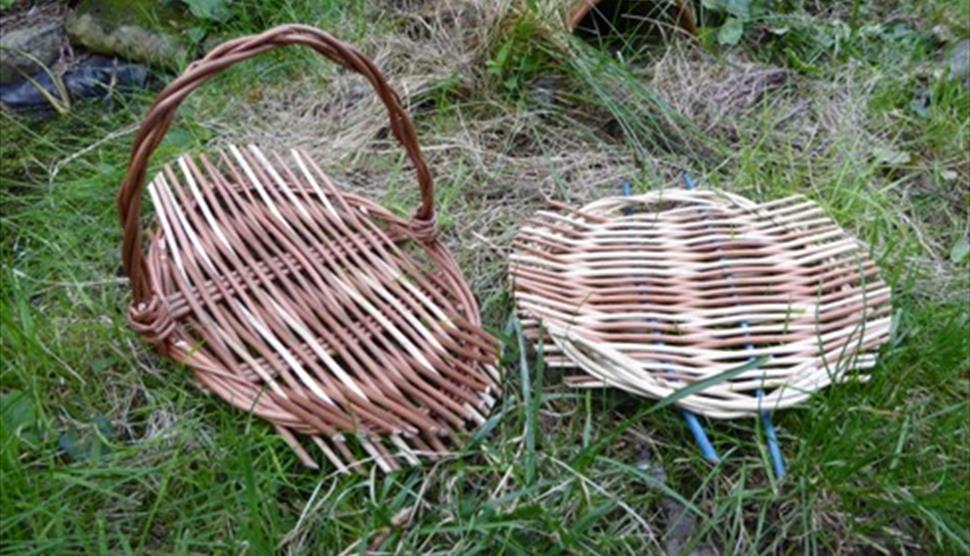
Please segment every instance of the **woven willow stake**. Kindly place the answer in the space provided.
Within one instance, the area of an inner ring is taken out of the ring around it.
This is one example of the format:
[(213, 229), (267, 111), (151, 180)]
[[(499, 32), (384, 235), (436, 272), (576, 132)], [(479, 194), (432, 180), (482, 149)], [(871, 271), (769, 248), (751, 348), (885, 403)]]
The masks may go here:
[[(318, 465), (299, 437), (307, 437), (338, 470), (345, 471), (367, 460), (388, 471), (447, 454), (468, 428), (483, 423), (497, 392), (497, 341), (481, 328), (477, 305), (453, 258), (435, 237), (433, 185), (410, 120), (377, 67), (356, 50), (320, 30), (295, 24), (226, 42), (195, 63), (164, 89), (148, 112), (135, 139), (131, 160), (117, 199), (124, 235), (121, 255), (132, 286), (131, 323), (157, 350), (192, 369), (200, 385), (234, 406), (269, 421), (308, 467)], [(139, 213), (149, 159), (165, 135), (183, 98), (213, 75), (235, 63), (282, 45), (300, 44), (367, 78), (387, 109), (390, 131), (403, 147), (415, 169), (422, 201), (412, 220), (403, 219), (364, 198), (341, 192), (305, 152), (267, 153), (254, 146), (228, 148), (210, 155), (182, 156), (162, 169), (146, 186), (158, 221), (144, 245)]]
[(866, 253), (867, 249), (832, 222), (817, 205), (799, 196), (761, 204), (721, 191), (668, 189), (633, 197), (609, 197), (577, 210), (557, 203), (554, 210), (541, 211), (522, 228), (513, 246), (510, 271), (517, 308), (534, 341), (542, 329), (550, 337), (544, 342), (547, 364), (580, 368), (587, 374), (570, 381), (577, 386), (611, 385), (644, 396), (662, 398), (689, 384), (742, 365), (752, 357), (767, 357), (766, 364), (679, 400), (683, 408), (715, 418), (732, 418), (797, 405), (821, 388), (850, 379), (865, 379), (864, 370), (874, 366), (876, 350), (889, 337), (891, 305), (890, 292)]

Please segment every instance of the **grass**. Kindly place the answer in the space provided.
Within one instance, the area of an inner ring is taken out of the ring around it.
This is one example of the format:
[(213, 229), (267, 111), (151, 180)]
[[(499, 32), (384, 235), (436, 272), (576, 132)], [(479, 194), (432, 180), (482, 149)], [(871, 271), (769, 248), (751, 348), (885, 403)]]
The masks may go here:
[[(114, 194), (124, 172), (132, 131), (151, 96), (77, 105), (67, 114), (42, 122), (1, 112), (0, 322), (2, 421), (0, 436), (0, 552), (7, 554), (266, 554), (271, 553), (642, 554), (711, 549), (723, 554), (868, 553), (962, 554), (970, 543), (970, 419), (970, 261), (958, 249), (970, 232), (970, 92), (935, 71), (946, 51), (932, 45), (929, 29), (960, 18), (962, 2), (832, 2), (823, 13), (791, 2), (789, 34), (764, 36), (751, 24), (740, 47), (707, 54), (680, 45), (623, 50), (627, 65), (534, 22), (549, 21), (542, 2), (461, 13), (482, 26), (447, 24), (448, 13), (420, 17), (392, 6), (290, 0), (274, 3), (236, 2), (237, 17), (210, 31), (234, 36), (292, 18), (334, 29), (376, 54), (405, 91), (437, 179), (444, 231), (482, 302), (487, 325), (503, 337), (503, 400), (458, 456), (422, 469), (348, 477), (306, 471), (268, 426), (200, 393), (185, 370), (155, 357), (127, 326)], [(724, 462), (714, 467), (701, 460), (677, 411), (615, 391), (573, 391), (526, 351), (513, 323), (504, 278), (504, 252), (519, 222), (549, 196), (579, 204), (616, 191), (621, 177), (632, 177), (638, 190), (674, 184), (682, 168), (706, 182), (764, 200), (804, 192), (870, 245), (894, 292), (895, 330), (869, 383), (844, 385), (821, 392), (801, 408), (774, 415), (790, 473), (780, 481), (773, 477), (763, 437), (753, 420), (706, 423)], [(203, 146), (219, 135), (305, 144), (350, 185), (389, 184), (370, 193), (403, 212), (417, 198), (403, 158), (378, 133), (382, 117), (324, 63), (307, 56), (274, 55), (208, 83), (187, 105), (156, 159)], [(523, 12), (531, 10), (537, 47), (503, 49)], [(842, 37), (838, 52), (823, 45), (856, 8), (867, 29)], [(747, 100), (765, 67), (785, 73)], [(480, 41), (466, 53), (450, 41), (462, 29)], [(663, 140), (680, 137), (696, 148), (670, 148)], [(302, 93), (326, 86), (318, 99)], [(902, 13), (908, 30), (894, 29)]]

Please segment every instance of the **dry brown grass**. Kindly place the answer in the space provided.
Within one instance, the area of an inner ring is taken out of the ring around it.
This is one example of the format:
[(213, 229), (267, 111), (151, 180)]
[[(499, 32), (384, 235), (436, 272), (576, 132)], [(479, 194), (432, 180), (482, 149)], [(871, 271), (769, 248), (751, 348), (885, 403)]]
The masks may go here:
[[(495, 47), (522, 12), (516, 1), (428, 0), (380, 2), (372, 7), (375, 23), (356, 46), (375, 59), (409, 108), (419, 128), (422, 145), (436, 178), (443, 230), (478, 295), (484, 299), (504, 288), (506, 250), (518, 224), (551, 198), (579, 204), (617, 192), (621, 181), (629, 178), (652, 187), (675, 185), (682, 170), (716, 178), (721, 187), (765, 193), (769, 187), (735, 178), (737, 168), (747, 163), (737, 145), (758, 145), (764, 164), (790, 165), (811, 173), (873, 158), (873, 152), (892, 145), (885, 129), (873, 126), (865, 109), (880, 75), (851, 65), (828, 79), (811, 79), (786, 69), (754, 62), (743, 52), (718, 60), (682, 38), (627, 68), (653, 92), (695, 124), (708, 137), (729, 146), (722, 157), (704, 160), (656, 149), (647, 154), (633, 152), (614, 120), (598, 106), (569, 100), (575, 83), (554, 68), (529, 82), (528, 102), (511, 103), (485, 67)], [(398, 146), (388, 139), (384, 109), (362, 79), (320, 62), (285, 87), (264, 88), (255, 84), (248, 102), (227, 103), (221, 113), (211, 113), (211, 120), (231, 123), (220, 130), (227, 141), (257, 143), (267, 148), (299, 147), (306, 150), (343, 185), (407, 211), (416, 195)], [(577, 53), (564, 41), (560, 2), (543, 2), (539, 39), (564, 56)], [(912, 223), (918, 235), (922, 223)]]

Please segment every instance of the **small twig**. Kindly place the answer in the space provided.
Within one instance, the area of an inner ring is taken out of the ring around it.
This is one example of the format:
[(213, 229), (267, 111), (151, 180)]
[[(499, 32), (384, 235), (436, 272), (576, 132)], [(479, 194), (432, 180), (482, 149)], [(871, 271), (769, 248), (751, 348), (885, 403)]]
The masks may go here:
[(63, 167), (80, 157), (90, 152), (99, 148), (106, 143), (132, 133), (138, 129), (140, 122), (122, 129), (117, 130), (96, 141), (82, 149), (58, 161), (51, 166), (48, 183), (49, 187), (53, 187), (53, 181)]
[(98, 280), (75, 282), (47, 280), (37, 278), (29, 275), (18, 269), (13, 269), (13, 274), (22, 279), (46, 286), (36, 293), (42, 293), (48, 290), (58, 288), (83, 288), (107, 285), (125, 285), (129, 283), (128, 277), (116, 277)]

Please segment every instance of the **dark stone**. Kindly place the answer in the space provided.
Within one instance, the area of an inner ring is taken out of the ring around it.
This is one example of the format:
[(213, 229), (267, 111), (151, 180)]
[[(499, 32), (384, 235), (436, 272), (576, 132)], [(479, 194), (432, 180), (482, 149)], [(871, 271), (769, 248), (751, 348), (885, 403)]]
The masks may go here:
[(39, 25), (22, 27), (4, 31), (0, 39), (0, 83), (10, 83), (22, 80), (25, 75), (30, 75), (44, 68), (48, 68), (56, 62), (59, 57), (63, 38), (63, 30), (60, 22), (50, 22)]
[(115, 92), (129, 92), (144, 89), (148, 83), (149, 75), (148, 68), (143, 65), (125, 62), (100, 56), (93, 56), (77, 67), (66, 73), (63, 80), (68, 91), (73, 99), (92, 98), (104, 98), (110, 96)]
[[(115, 93), (143, 89), (148, 84), (149, 76), (148, 68), (143, 65), (124, 62), (100, 56), (92, 56), (65, 73), (60, 80), (69, 101), (94, 98), (108, 98)], [(25, 112), (50, 112), (54, 110), (48, 95), (61, 101), (62, 92), (49, 73), (41, 71), (32, 76), (33, 83), (28, 81), (0, 86), (0, 102), (9, 109)]]

